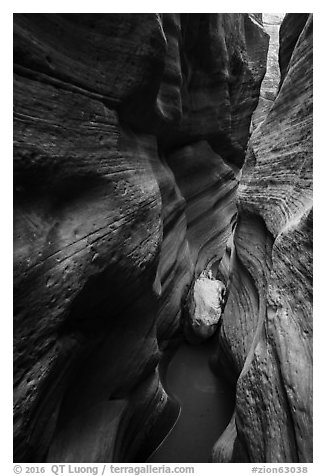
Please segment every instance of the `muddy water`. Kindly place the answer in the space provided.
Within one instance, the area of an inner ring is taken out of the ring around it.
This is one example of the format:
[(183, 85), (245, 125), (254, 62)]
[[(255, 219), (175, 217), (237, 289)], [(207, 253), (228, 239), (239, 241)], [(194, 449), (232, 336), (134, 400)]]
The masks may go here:
[(212, 343), (195, 346), (184, 343), (180, 346), (167, 367), (165, 377), (169, 393), (173, 394), (181, 405), (180, 415), (175, 425), (166, 438), (147, 461), (155, 463), (162, 462), (210, 462), (212, 446), (225, 429), (232, 415), (234, 403), (234, 397), (232, 391), (225, 381), (218, 378), (212, 372), (209, 366), (209, 358), (212, 351)]

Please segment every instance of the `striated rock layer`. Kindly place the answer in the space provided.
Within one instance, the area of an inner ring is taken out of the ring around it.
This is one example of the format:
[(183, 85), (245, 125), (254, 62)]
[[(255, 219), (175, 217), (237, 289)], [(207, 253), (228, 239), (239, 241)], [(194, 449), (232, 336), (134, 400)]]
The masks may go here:
[(262, 18), (264, 28), (269, 35), (269, 46), (267, 60), (266, 74), (261, 85), (259, 102), (252, 118), (252, 128), (254, 129), (263, 122), (274, 102), (279, 88), (280, 79), (279, 56), (279, 34), (280, 26), (284, 17), (284, 13), (263, 13)]
[(239, 214), (232, 250), (230, 289), (220, 336), (220, 364), (233, 368), (232, 378), (236, 385), (236, 404), (233, 418), (225, 432), (214, 446), (213, 461), (276, 462), (312, 462), (312, 14), (287, 14), (283, 22), (280, 31), (281, 87), (274, 103), (264, 122), (252, 134), (240, 183), (238, 204)]
[[(14, 461), (54, 461), (67, 462), (142, 461), (153, 449), (157, 429), (168, 416), (169, 400), (161, 384), (157, 368), (163, 351), (179, 330), (182, 306), (192, 282), (209, 264), (222, 259), (235, 221), (238, 172), (243, 163), (252, 113), (257, 104), (260, 84), (265, 71), (268, 38), (255, 14), (16, 14), (14, 18), (14, 419)], [(288, 241), (280, 240), (278, 259), (282, 261), (282, 247), (291, 247), (291, 235), (286, 234)], [(305, 428), (306, 414), (299, 405), (300, 427)], [(286, 217), (291, 216), (291, 203), (285, 200), (283, 208)], [(281, 263), (274, 283), (282, 285)], [(304, 198), (298, 181), (297, 195)], [(302, 299), (307, 304), (304, 287)]]

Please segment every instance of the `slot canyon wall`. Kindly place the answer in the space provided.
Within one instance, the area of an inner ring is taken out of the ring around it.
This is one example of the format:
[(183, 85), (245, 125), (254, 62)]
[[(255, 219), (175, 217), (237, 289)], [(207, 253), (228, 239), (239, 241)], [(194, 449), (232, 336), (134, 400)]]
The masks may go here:
[(290, 14), (285, 17), (280, 29), (280, 51), (281, 85), (270, 112), (250, 138), (238, 192), (238, 204), (239, 214), (234, 239), (232, 273), (229, 298), (225, 310), (220, 336), (221, 349), (220, 362), (227, 370), (234, 369), (233, 380), (236, 381), (236, 403), (234, 415), (227, 429), (214, 447), (214, 461), (292, 462), (312, 462), (312, 14)]
[(14, 459), (18, 462), (80, 462), (143, 461), (157, 443), (157, 430), (168, 417), (169, 399), (160, 382), (158, 364), (165, 349), (182, 333), (184, 303), (196, 277), (214, 262), (229, 291), (219, 339), (217, 363), (238, 387), (234, 417), (213, 450), (213, 461), (310, 461), (311, 315), (311, 18), (306, 15), (287, 15), (281, 27), (280, 56), (282, 86), (266, 119), (254, 130), (247, 149), (252, 115), (257, 105), (265, 69), (269, 41), (260, 14), (14, 14)]
[(252, 118), (252, 129), (256, 128), (264, 120), (273, 104), (278, 91), (280, 80), (279, 55), (279, 32), (281, 24), (285, 14), (275, 13), (263, 13), (262, 16), (263, 25), (270, 38), (267, 60), (266, 73), (261, 85), (259, 101), (257, 107), (254, 112)]

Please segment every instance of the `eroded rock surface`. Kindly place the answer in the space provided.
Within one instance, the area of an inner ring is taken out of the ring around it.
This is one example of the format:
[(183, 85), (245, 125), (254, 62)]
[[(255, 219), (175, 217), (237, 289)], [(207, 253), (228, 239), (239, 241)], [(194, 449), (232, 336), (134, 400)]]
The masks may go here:
[(220, 281), (213, 278), (210, 270), (210, 275), (206, 276), (204, 271), (195, 282), (189, 294), (186, 309), (185, 335), (190, 342), (195, 341), (200, 342), (212, 336), (216, 330), (223, 311), (225, 292), (225, 285)]
[(182, 306), (192, 282), (212, 262), (218, 262), (224, 254), (236, 216), (236, 195), (239, 167), (243, 164), (252, 112), (256, 107), (266, 62), (267, 36), (255, 14), (16, 14), (14, 18), (14, 345), (14, 461), (58, 461), (65, 462), (138, 461), (145, 457), (159, 425), (168, 410), (168, 398), (161, 384), (157, 370), (162, 351), (179, 329)]
[(281, 74), (279, 64), (279, 32), (282, 21), (285, 15), (282, 13), (262, 13), (262, 21), (265, 29), (269, 36), (269, 46), (267, 60), (266, 74), (261, 85), (259, 102), (252, 119), (252, 128), (254, 129), (260, 125), (267, 115), (272, 106), (278, 92)]
[(262, 124), (254, 131), (250, 141), (239, 189), (239, 216), (235, 233), (229, 297), (225, 310), (220, 338), (222, 350), (219, 363), (233, 367), (233, 378), (236, 382), (236, 403), (234, 416), (224, 434), (214, 446), (213, 461), (290, 462), (312, 462), (312, 15), (287, 14), (280, 29), (281, 87), (270, 111)]

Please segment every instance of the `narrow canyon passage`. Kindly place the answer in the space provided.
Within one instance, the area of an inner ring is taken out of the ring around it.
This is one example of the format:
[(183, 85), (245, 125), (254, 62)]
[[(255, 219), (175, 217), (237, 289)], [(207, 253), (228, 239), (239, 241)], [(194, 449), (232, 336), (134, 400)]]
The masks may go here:
[[(312, 194), (313, 16), (308, 13), (64, 13), (14, 14), (14, 144), (14, 237), (13, 345), (14, 383), (14, 463), (109, 463), (176, 462), (279, 463), (312, 462), (312, 248), (313, 198)], [(214, 369), (232, 383), (232, 390), (210, 370), (211, 355)], [(182, 335), (189, 344), (181, 343), (170, 359)]]
[(211, 451), (214, 443), (224, 431), (231, 417), (234, 406), (234, 395), (227, 383), (214, 375), (209, 366), (209, 359), (215, 344), (211, 341), (199, 345), (181, 344), (172, 358), (167, 368), (166, 380), (168, 389), (179, 401), (181, 405), (181, 411), (178, 419), (174, 427), (153, 454), (146, 460), (152, 463), (175, 462), (211, 462)]

